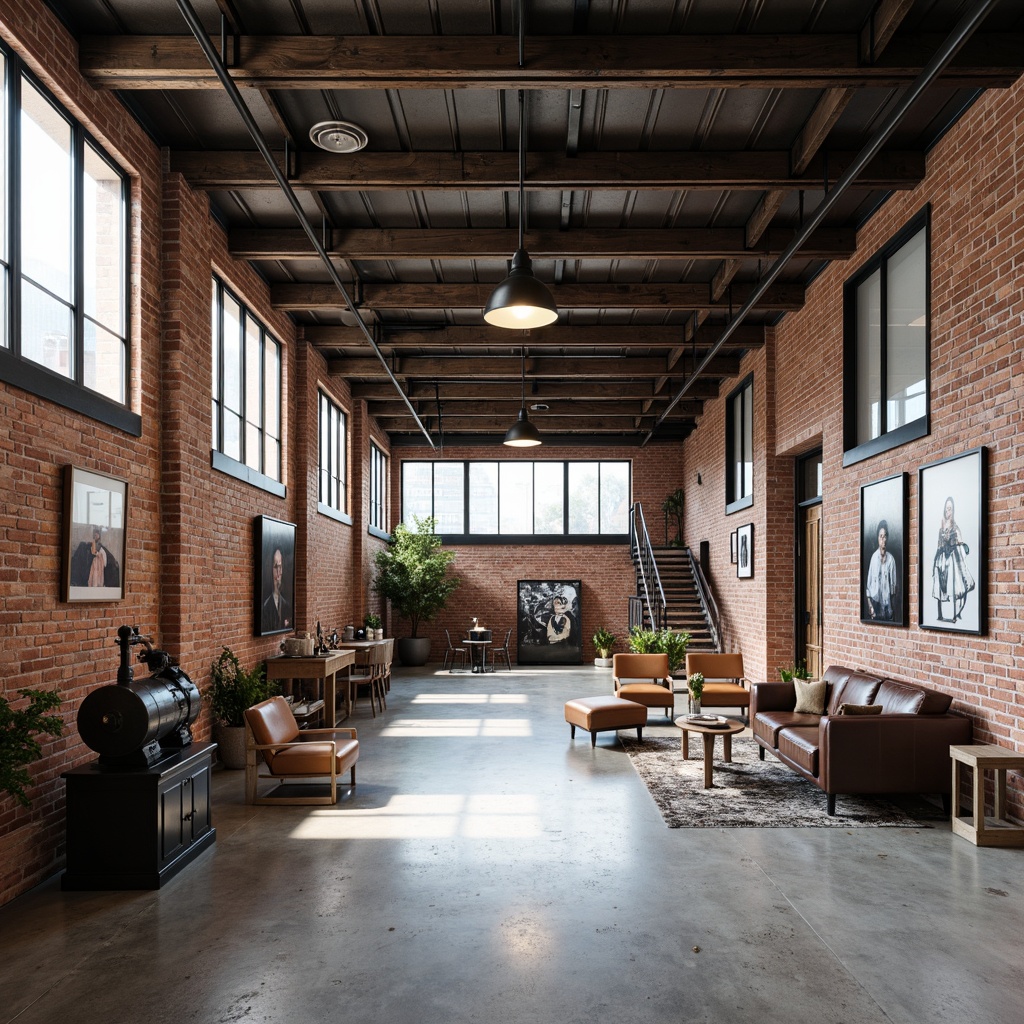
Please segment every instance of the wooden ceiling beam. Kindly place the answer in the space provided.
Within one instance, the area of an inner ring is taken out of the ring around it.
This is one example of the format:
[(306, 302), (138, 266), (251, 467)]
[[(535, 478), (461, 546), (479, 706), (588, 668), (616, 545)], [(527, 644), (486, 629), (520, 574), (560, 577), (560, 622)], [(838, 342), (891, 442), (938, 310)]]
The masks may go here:
[[(639, 429), (649, 429), (654, 418), (648, 416), (645, 423), (637, 423), (644, 418), (616, 417), (601, 421), (570, 416), (552, 417), (546, 414), (530, 415), (530, 420), (542, 433), (555, 432), (562, 434), (631, 433)], [(442, 412), (441, 425), (446, 435), (454, 431), (462, 433), (492, 433), (500, 437), (516, 420), (515, 414), (480, 418), (451, 416)], [(410, 415), (400, 416), (375, 417), (379, 427), (389, 433), (398, 431), (417, 429)], [(433, 432), (437, 430), (437, 420), (436, 415), (424, 417), (425, 426)], [(694, 425), (694, 420), (681, 419), (671, 421), (674, 426)]]
[[(538, 403), (548, 405), (549, 409), (536, 413), (543, 416), (574, 416), (599, 419), (618, 416), (640, 417), (646, 415), (658, 415), (662, 406), (637, 400), (627, 401), (588, 401), (583, 399), (539, 400), (534, 396), (527, 396), (527, 408)], [(480, 418), (498, 414), (514, 418), (521, 405), (520, 396), (510, 394), (507, 398), (496, 400), (453, 399), (442, 394), (441, 403), (443, 412), (461, 417)], [(368, 411), (375, 416), (397, 415), (406, 410), (400, 398), (393, 401), (368, 402)], [(673, 418), (691, 418), (701, 415), (704, 403), (697, 401), (678, 402), (669, 415)], [(436, 414), (437, 404), (435, 399), (425, 397), (411, 400), (421, 416)]]
[[(687, 88), (691, 89), (901, 87), (914, 81), (943, 40), (942, 34), (910, 33), (895, 36), (880, 61), (863, 64), (859, 34), (806, 34), (796, 35), (596, 35), (532, 36), (527, 40), (525, 66), (519, 67), (517, 38), (512, 35), (491, 36), (243, 35), (231, 41), (230, 72), (237, 86), (268, 89), (354, 89)], [(220, 84), (191, 35), (84, 36), (79, 43), (79, 71), (94, 87), (114, 89), (221, 89)], [(1021, 73), (1024, 38), (1020, 33), (977, 33), (941, 77), (941, 84), (971, 87), (1006, 87)]]
[[(600, 401), (645, 400), (654, 397), (651, 381), (614, 381), (538, 379), (530, 379), (528, 402), (550, 402), (571, 400)], [(443, 382), (439, 387), (442, 403), (449, 400), (487, 402), (504, 400), (512, 394), (518, 402), (520, 396), (519, 381)], [(351, 382), (350, 389), (353, 400), (380, 402), (400, 401), (392, 384)], [(435, 383), (431, 381), (406, 380), (405, 391), (413, 402), (425, 402), (436, 399)], [(718, 383), (710, 378), (703, 378), (695, 383), (687, 395), (696, 400), (717, 398), (719, 391)], [(660, 401), (667, 400), (667, 396), (659, 396)]]
[[(831, 185), (835, 183), (855, 157), (853, 152), (829, 152), (827, 165), (821, 156), (811, 160), (803, 174), (792, 173), (789, 150), (765, 151), (707, 151), (584, 152), (572, 159), (561, 153), (527, 153), (526, 191), (575, 190), (762, 190), (770, 187), (785, 190), (821, 190), (826, 174)], [(364, 151), (340, 157), (319, 151), (296, 153), (297, 171), (288, 177), (293, 187), (321, 191), (457, 190), (472, 191), (514, 190), (518, 188), (518, 154), (494, 151), (460, 153), (423, 151), (408, 153)], [(182, 174), (194, 188), (212, 190), (280, 188), (261, 154), (243, 150), (171, 151), (170, 170)], [(910, 189), (918, 186), (925, 172), (925, 154), (915, 151), (887, 151), (878, 155), (858, 177), (858, 188)]]
[[(625, 229), (582, 229), (566, 231), (526, 230), (525, 244), (533, 259), (770, 259), (780, 254), (792, 238), (792, 230), (770, 229), (753, 249), (746, 245), (744, 227), (730, 228)], [(340, 259), (357, 260), (470, 259), (507, 259), (518, 243), (515, 228), (475, 229), (453, 227), (424, 229), (335, 229), (329, 233), (327, 252)], [(263, 260), (318, 259), (312, 244), (302, 229), (237, 229), (230, 231), (229, 246), (235, 258)], [(820, 229), (800, 252), (807, 258), (848, 259), (855, 249), (855, 231), (840, 229)]]

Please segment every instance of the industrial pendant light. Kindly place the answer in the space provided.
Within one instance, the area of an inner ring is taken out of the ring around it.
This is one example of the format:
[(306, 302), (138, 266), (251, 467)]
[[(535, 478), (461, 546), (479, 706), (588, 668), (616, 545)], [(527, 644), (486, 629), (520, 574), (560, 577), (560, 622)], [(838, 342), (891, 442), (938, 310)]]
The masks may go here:
[(518, 246), (513, 258), (509, 275), (492, 292), (484, 311), (484, 320), (495, 326), (512, 329), (530, 329), (548, 325), (557, 320), (558, 311), (548, 288), (533, 275), (531, 260), (524, 245), (525, 221), (524, 181), (525, 177), (525, 107), (524, 90), (518, 90), (519, 113), (519, 175)]
[(525, 403), (525, 348), (522, 348), (521, 355), (522, 404), (517, 420), (507, 432), (503, 442), (506, 446), (517, 447), (531, 447), (541, 445), (543, 442), (537, 429), (529, 420)]

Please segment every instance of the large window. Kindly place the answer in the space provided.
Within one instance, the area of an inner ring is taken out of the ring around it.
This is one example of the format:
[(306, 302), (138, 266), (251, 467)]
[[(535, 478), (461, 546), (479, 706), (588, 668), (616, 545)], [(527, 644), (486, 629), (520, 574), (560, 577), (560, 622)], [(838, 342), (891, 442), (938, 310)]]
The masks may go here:
[(370, 448), (369, 525), (370, 530), (386, 535), (388, 528), (387, 518), (388, 468), (388, 460), (384, 453), (371, 441)]
[(212, 447), (224, 458), (213, 460), (216, 467), (260, 486), (281, 482), (281, 347), (236, 295), (214, 275), (212, 302)]
[(748, 378), (728, 397), (726, 411), (726, 513), (749, 507), (753, 504), (753, 378)]
[(604, 537), (621, 539), (629, 531), (630, 465), (628, 461), (581, 461), (577, 462), (517, 460), (513, 461), (435, 462), (406, 461), (402, 466), (402, 518), (411, 527), (415, 516), (437, 518), (439, 534), (482, 540), (504, 538)]
[(929, 329), (929, 266), (928, 211), (924, 211), (863, 268), (846, 286), (844, 300), (845, 327), (844, 466), (927, 434), (928, 431)]
[(343, 410), (324, 393), (319, 391), (319, 510), (328, 514), (340, 514), (348, 520), (347, 509), (347, 417)]
[(0, 52), (0, 278), (0, 372), (5, 380), (106, 422), (138, 434), (142, 422), (127, 410), (129, 375), (127, 241), (128, 182), (75, 119), (23, 68), (17, 58)]

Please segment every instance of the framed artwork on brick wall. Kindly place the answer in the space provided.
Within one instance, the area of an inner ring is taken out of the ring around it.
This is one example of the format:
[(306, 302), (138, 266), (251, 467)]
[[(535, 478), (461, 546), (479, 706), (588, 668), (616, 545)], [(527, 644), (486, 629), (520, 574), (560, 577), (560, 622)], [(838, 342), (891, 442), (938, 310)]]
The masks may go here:
[(906, 490), (906, 474), (901, 473), (860, 487), (860, 593), (861, 621), (878, 625), (905, 626), (905, 605), (907, 548), (905, 530)]
[(986, 509), (987, 503), (986, 448), (979, 448), (922, 466), (919, 470), (919, 625), (925, 629), (981, 635), (987, 631), (987, 600)]
[(295, 576), (295, 547), (296, 525), (266, 516), (256, 516), (254, 524), (255, 583), (254, 590), (255, 618), (255, 633), (260, 636), (292, 631), (295, 627), (294, 610)]
[(581, 616), (581, 580), (519, 580), (517, 584), (517, 659), (520, 664), (582, 664)]
[(730, 535), (730, 564), (737, 564), (737, 531), (732, 531)]
[(128, 508), (128, 481), (71, 465), (64, 467), (63, 553), (62, 599), (69, 602), (102, 601), (117, 601), (125, 598), (126, 534)]
[(738, 578), (752, 578), (754, 571), (754, 550), (753, 546), (754, 536), (754, 524), (750, 523), (737, 529), (736, 533), (737, 543), (737, 557), (736, 561)]

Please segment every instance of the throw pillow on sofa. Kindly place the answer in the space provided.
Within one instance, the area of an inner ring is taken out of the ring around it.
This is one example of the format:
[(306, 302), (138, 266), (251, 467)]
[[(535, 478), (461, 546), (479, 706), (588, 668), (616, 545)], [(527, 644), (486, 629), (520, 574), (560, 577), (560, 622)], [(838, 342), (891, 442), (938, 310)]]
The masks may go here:
[(882, 713), (884, 707), (880, 704), (874, 704), (864, 705), (848, 703), (840, 704), (839, 715), (877, 715)]
[(827, 693), (827, 681), (810, 682), (794, 679), (793, 682), (796, 694), (796, 704), (794, 709), (795, 713), (816, 714), (820, 715), (824, 713)]

